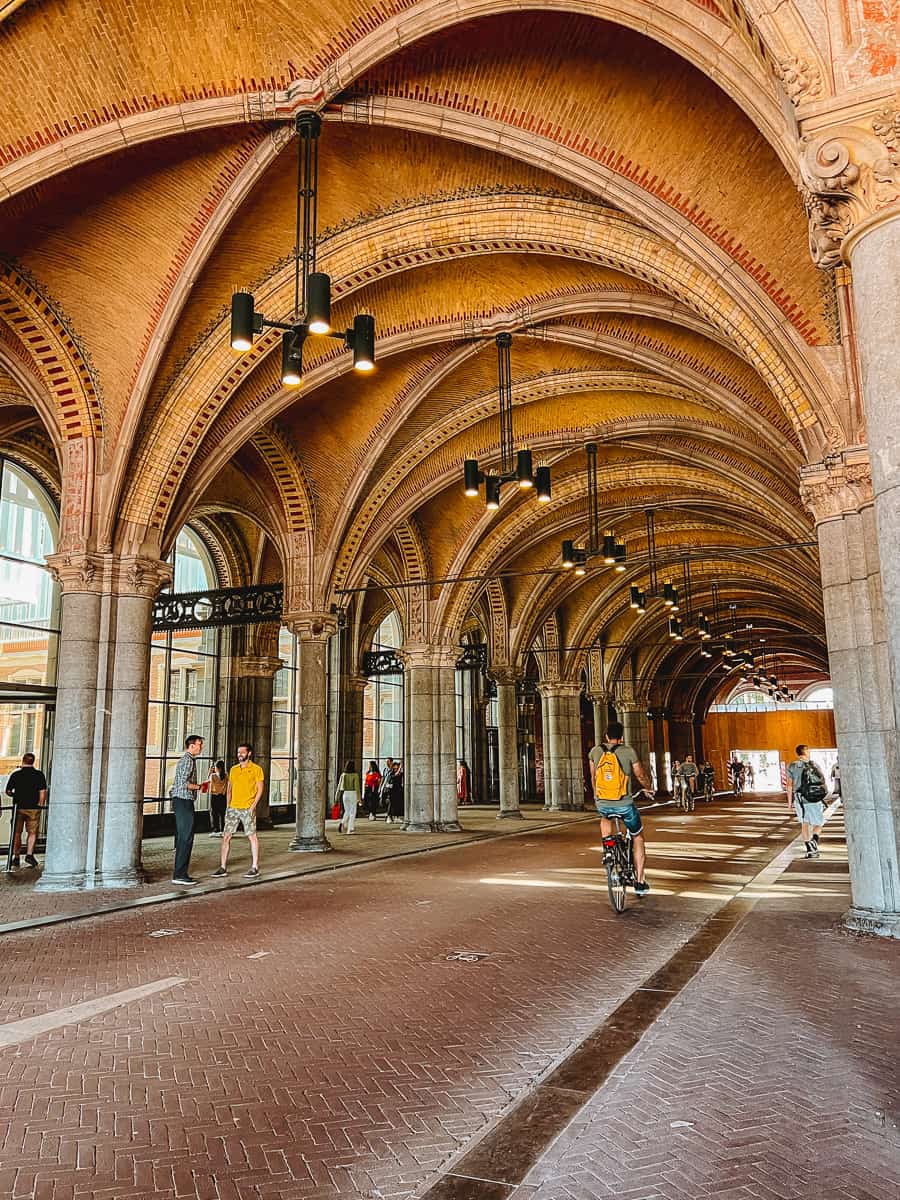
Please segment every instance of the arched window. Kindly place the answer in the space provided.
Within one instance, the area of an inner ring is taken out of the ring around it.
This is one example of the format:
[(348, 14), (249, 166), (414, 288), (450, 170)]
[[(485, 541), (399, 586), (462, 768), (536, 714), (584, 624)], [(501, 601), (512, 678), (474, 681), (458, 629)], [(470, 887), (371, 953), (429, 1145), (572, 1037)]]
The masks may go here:
[(802, 697), (804, 704), (817, 708), (824, 709), (833, 709), (834, 705), (833, 688), (832, 684), (820, 684), (809, 689)]
[(52, 500), (34, 476), (14, 462), (4, 459), (0, 461), (0, 691), (4, 694), (0, 709), (0, 789), (25, 752), (35, 753), (44, 770), (49, 770), (48, 749), (44, 742), (46, 703), (52, 700), (56, 679), (59, 626), (59, 590), (46, 565), (46, 557), (55, 551), (58, 539), (58, 515)]
[[(197, 759), (198, 780), (205, 778), (211, 763), (221, 756), (221, 749), (214, 744), (218, 723), (218, 691), (221, 631), (215, 628), (198, 630), (179, 630), (152, 634), (147, 745), (145, 772), (145, 800), (166, 800), (174, 775), (175, 765), (183, 752), (186, 735), (196, 733), (205, 739), (203, 756)], [(174, 565), (174, 592), (179, 593), (220, 587), (212, 557), (199, 535), (186, 525), (178, 535), (169, 561)], [(206, 795), (199, 793), (197, 807), (207, 807)]]
[[(402, 760), (404, 751), (403, 737), (404, 719), (404, 683), (402, 674), (376, 676), (365, 687), (363, 705), (363, 772), (367, 769), (369, 760), (376, 760), (383, 771), (385, 757)], [(370, 648), (374, 651), (396, 649), (401, 645), (402, 634), (398, 615), (392, 611), (381, 621)]]

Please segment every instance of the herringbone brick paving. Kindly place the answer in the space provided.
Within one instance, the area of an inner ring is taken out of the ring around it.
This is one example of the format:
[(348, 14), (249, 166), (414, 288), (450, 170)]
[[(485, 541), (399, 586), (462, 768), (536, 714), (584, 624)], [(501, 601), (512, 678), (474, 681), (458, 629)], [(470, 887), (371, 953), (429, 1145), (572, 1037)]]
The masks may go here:
[(849, 899), (839, 815), (826, 829), (820, 860), (796, 860), (775, 885), (766, 888), (756, 908), (685, 989), (528, 1175), (525, 1187), (508, 1192), (514, 1200), (749, 1200), (884, 1200), (900, 1195), (900, 1019), (896, 1001), (900, 948), (842, 933), (835, 921)]
[[(7, 1022), (173, 975), (188, 976), (188, 983), (75, 1026), (61, 1028), (4, 1052), (0, 1107), (11, 1115), (0, 1141), (0, 1195), (135, 1200), (145, 1197), (245, 1200), (409, 1196), (668, 957), (719, 903), (749, 879), (793, 833), (781, 804), (746, 801), (687, 817), (659, 811), (652, 829), (654, 898), (622, 919), (612, 917), (597, 871), (597, 825), (581, 823), (543, 834), (463, 846), (452, 853), (373, 864), (345, 874), (316, 876), (6, 937), (1, 993)], [(725, 1063), (728, 1039), (713, 1033), (713, 1006), (698, 1018), (707, 1038), (705, 1069), (724, 1071), (725, 1093), (745, 1104), (728, 1136), (754, 1135), (756, 1108), (768, 1110), (785, 1095), (764, 1058), (749, 1090), (745, 1064)], [(690, 1040), (671, 1047), (649, 1094), (664, 1106), (667, 1076), (682, 1076), (681, 1105), (706, 1087), (691, 1063)], [(659, 1137), (637, 1151), (615, 1195), (655, 1196), (660, 1185)], [(719, 1194), (691, 1191), (699, 1175), (672, 1168), (660, 1196)], [(585, 1159), (559, 1196), (589, 1195), (596, 1173)], [(778, 1161), (791, 1158), (780, 1131), (767, 1167), (776, 1179), (789, 1178)], [(490, 957), (476, 964), (446, 961), (454, 949), (486, 950)], [(746, 998), (734, 999), (750, 1029), (765, 1015)], [(844, 1129), (834, 1104), (826, 1112), (837, 1149)], [(637, 1142), (629, 1113), (617, 1106), (614, 1116)], [(149, 938), (161, 925), (184, 931), (168, 937)], [(874, 967), (882, 962), (880, 946), (863, 951)], [(534, 1185), (541, 1200), (552, 1194), (544, 1177)], [(835, 912), (845, 900), (843, 881), (831, 903)], [(777, 1013), (777, 991), (763, 991)], [(878, 1001), (863, 1013), (876, 1022)], [(752, 1139), (732, 1148), (751, 1153)]]

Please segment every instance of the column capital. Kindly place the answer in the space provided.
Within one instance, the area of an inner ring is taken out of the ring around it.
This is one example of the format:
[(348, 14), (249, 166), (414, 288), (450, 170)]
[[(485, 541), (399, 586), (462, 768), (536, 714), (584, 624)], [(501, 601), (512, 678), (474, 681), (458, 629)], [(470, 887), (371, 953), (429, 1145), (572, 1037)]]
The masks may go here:
[(316, 612), (300, 613), (294, 612), (282, 614), (282, 624), (292, 632), (299, 639), (305, 641), (325, 641), (337, 632), (337, 619), (334, 613)]
[(50, 555), (46, 560), (49, 571), (64, 593), (78, 593), (131, 595), (154, 599), (162, 587), (172, 582), (174, 574), (172, 564), (155, 558), (136, 555), (120, 556), (114, 554), (72, 550)]
[(569, 681), (552, 680), (545, 683), (539, 683), (538, 687), (541, 694), (548, 697), (567, 697), (576, 696), (581, 693), (582, 687), (580, 683)]
[(900, 216), (900, 100), (895, 99), (868, 112), (830, 112), (824, 125), (821, 118), (804, 123), (800, 160), (801, 194), (809, 222), (809, 244), (813, 262), (822, 269), (830, 269), (848, 261), (853, 244), (874, 222)]
[(852, 447), (830, 456), (825, 461), (800, 468), (800, 498), (817, 525), (856, 513), (873, 502), (872, 479), (867, 447)]
[(284, 665), (280, 658), (272, 656), (251, 656), (239, 656), (232, 659), (233, 674), (246, 677), (265, 678), (272, 678)]
[(461, 654), (461, 647), (445, 643), (409, 642), (399, 649), (397, 653), (407, 668), (427, 667), (429, 668), (454, 667)]
[(522, 673), (509, 666), (501, 665), (490, 667), (488, 673), (489, 677), (499, 686), (516, 686), (520, 681), (522, 677)]

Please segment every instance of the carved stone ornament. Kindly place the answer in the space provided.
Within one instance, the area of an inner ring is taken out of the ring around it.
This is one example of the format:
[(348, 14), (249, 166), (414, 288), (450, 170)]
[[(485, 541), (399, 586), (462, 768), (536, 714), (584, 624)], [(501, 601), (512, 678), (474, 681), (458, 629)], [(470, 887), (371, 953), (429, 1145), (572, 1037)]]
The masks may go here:
[(816, 524), (858, 513), (860, 509), (872, 503), (872, 489), (871, 470), (868, 461), (847, 462), (842, 455), (824, 461), (801, 470), (800, 494), (801, 502), (811, 514)]
[(299, 640), (314, 641), (324, 641), (331, 637), (337, 630), (337, 620), (335, 615), (331, 613), (285, 613), (282, 617), (282, 624), (290, 630)]
[(67, 551), (48, 556), (47, 561), (48, 569), (64, 593), (85, 593), (127, 595), (135, 595), (153, 599), (162, 587), (172, 582), (173, 570), (171, 564), (160, 560), (138, 556), (118, 557), (112, 554), (103, 554), (84, 551)]
[(900, 110), (889, 108), (878, 111), (871, 120), (871, 130), (860, 126), (840, 126), (826, 133), (804, 138), (800, 164), (801, 194), (809, 221), (809, 244), (813, 262), (822, 269), (831, 269), (841, 264), (841, 246), (848, 233), (865, 219), (886, 208), (900, 203)]
[(804, 57), (792, 56), (776, 64), (775, 69), (776, 77), (780, 80), (789, 99), (795, 106), (806, 100), (811, 100), (820, 96), (822, 91), (822, 80), (818, 67), (814, 64), (810, 64)]
[(232, 664), (232, 672), (235, 677), (248, 677), (270, 679), (284, 666), (283, 662), (279, 657), (265, 656), (244, 656), (233, 659)]

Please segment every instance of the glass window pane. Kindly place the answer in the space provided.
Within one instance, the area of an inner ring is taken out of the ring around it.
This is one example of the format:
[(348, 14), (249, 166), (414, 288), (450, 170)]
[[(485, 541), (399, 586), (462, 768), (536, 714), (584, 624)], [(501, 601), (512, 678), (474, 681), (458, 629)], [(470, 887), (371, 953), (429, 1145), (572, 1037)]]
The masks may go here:
[(291, 734), (292, 718), (291, 714), (284, 712), (273, 712), (272, 735), (272, 753), (289, 755), (291, 751)]
[(4, 461), (2, 468), (2, 489), (0, 493), (0, 553), (31, 563), (44, 563), (55, 548), (58, 531), (58, 522), (54, 506), (43, 489), (32, 476), (11, 462)]
[(150, 702), (148, 706), (147, 751), (148, 756), (163, 755), (163, 729), (165, 708), (161, 703)]
[(162, 763), (159, 759), (148, 758), (145, 763), (144, 793), (145, 797), (159, 797), (164, 794), (160, 789), (160, 779)]
[(291, 781), (294, 771), (292, 758), (272, 758), (269, 793), (271, 805), (287, 805), (293, 803)]
[(149, 696), (151, 700), (162, 700), (165, 696), (166, 654), (166, 650), (153, 643), (151, 649), (149, 684)]
[(56, 684), (56, 660), (59, 635), (25, 628), (0, 625), (0, 681), (27, 684)]

